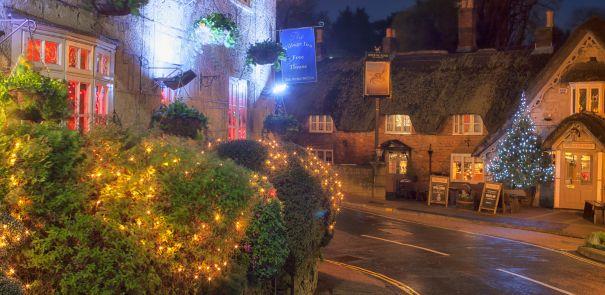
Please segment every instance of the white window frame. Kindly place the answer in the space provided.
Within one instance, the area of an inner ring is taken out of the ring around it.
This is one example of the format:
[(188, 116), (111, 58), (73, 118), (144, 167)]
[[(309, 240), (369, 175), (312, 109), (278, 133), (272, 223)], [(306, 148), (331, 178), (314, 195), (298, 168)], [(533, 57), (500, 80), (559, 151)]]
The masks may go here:
[[(67, 82), (77, 82), (78, 84), (76, 88), (76, 96), (78, 96), (81, 88), (80, 84), (88, 84), (88, 89), (87, 96), (85, 99), (87, 106), (87, 113), (80, 113), (80, 103), (76, 104), (74, 110), (74, 114), (72, 114), (72, 118), (74, 115), (77, 119), (75, 122), (76, 125), (74, 129), (83, 132), (88, 132), (93, 125), (92, 114), (93, 113), (92, 109), (94, 105), (93, 102), (93, 98), (92, 94), (95, 89), (96, 91), (96, 85), (92, 79), (85, 79), (75, 76), (67, 76)], [(88, 129), (82, 129), (79, 118), (86, 117), (88, 122)], [(76, 101), (80, 102), (79, 97)]]
[[(334, 154), (333, 149), (321, 149), (311, 148), (311, 153), (319, 159), (327, 163), (333, 164), (334, 162)], [(331, 156), (331, 160), (328, 160), (327, 154), (329, 153)]]
[[(459, 114), (453, 116), (453, 124), (452, 135), (483, 135), (483, 123), (482, 119), (479, 115), (471, 114)], [(470, 123), (464, 123), (464, 116), (470, 116)], [(473, 128), (469, 129), (472, 131), (464, 131), (464, 126), (469, 125)], [(475, 125), (479, 125), (479, 131), (475, 131)]]
[(604, 105), (605, 101), (604, 96), (605, 82), (598, 82), (586, 82), (570, 83), (571, 89), (571, 93), (570, 97), (571, 103), (571, 114), (579, 113), (578, 112), (580, 105), (580, 90), (586, 90), (587, 92), (586, 110), (585, 111), (592, 112), (592, 106), (591, 91), (596, 88), (599, 92), (598, 103), (598, 107), (596, 113), (604, 115)]
[(22, 51), (21, 51), (24, 56), (27, 56), (28, 41), (30, 37), (34, 39), (38, 39), (44, 42), (48, 41), (53, 42), (58, 44), (57, 53), (57, 64), (47, 64), (42, 62), (45, 58), (45, 48), (44, 44), (41, 44), (40, 61), (41, 62), (31, 61), (36, 67), (43, 67), (45, 66), (53, 70), (63, 71), (65, 67), (64, 65), (65, 57), (65, 40), (55, 37), (37, 33), (30, 35), (29, 32), (22, 31), (22, 36), (21, 41)]
[[(100, 79), (110, 79), (112, 80), (114, 76), (114, 67), (115, 63), (114, 62), (115, 56), (108, 50), (101, 48), (97, 47), (94, 53), (93, 65), (95, 78)], [(104, 55), (108, 57), (109, 61), (109, 73), (105, 74), (99, 72), (99, 70), (97, 62), (99, 55)]]
[[(93, 56), (96, 56), (94, 49), (93, 51), (93, 46), (88, 45), (81, 43), (69, 40), (67, 40), (65, 50), (65, 62), (66, 72), (69, 73), (88, 75), (92, 76), (94, 72), (93, 69)], [(70, 47), (74, 47), (78, 49), (77, 59), (76, 63), (77, 67), (69, 67), (69, 51)], [(80, 69), (81, 61), (81, 57), (80, 50), (88, 50), (87, 62), (86, 60), (87, 69)]]
[[(412, 126), (410, 117), (407, 115), (399, 114), (395, 114), (397, 115), (386, 115), (385, 120), (385, 133), (388, 134), (412, 134)], [(397, 130), (397, 127), (395, 123), (396, 122), (398, 117), (401, 117), (401, 121), (403, 125), (401, 126), (401, 130)]]
[[(451, 154), (450, 161), (450, 178), (451, 182), (456, 182), (477, 183), (484, 182), (486, 178), (486, 174), (485, 163), (482, 159), (478, 157), (474, 157), (470, 154)], [(473, 180), (474, 176), (474, 172), (470, 180), (464, 179), (464, 175), (462, 175), (462, 179), (456, 179), (455, 170), (453, 169), (455, 161), (460, 161), (461, 165), (462, 163), (461, 173), (464, 173), (464, 163), (471, 163), (471, 170), (474, 171), (476, 162), (477, 163), (482, 163), (483, 167), (482, 178), (479, 180)]]
[(330, 115), (311, 115), (308, 120), (309, 126), (309, 132), (312, 133), (333, 133), (334, 129), (334, 126), (332, 118)]

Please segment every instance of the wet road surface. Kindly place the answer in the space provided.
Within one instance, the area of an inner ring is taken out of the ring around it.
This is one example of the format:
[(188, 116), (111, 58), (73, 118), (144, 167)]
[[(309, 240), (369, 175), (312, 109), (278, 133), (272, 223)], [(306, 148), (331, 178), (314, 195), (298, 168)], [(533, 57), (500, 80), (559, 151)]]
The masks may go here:
[(439, 228), (396, 220), (348, 209), (344, 209), (338, 217), (335, 237), (331, 243), (323, 252), (325, 258), (359, 267), (388, 276), (405, 284), (421, 294), (605, 294), (605, 267), (585, 262), (557, 252), (514, 241)]

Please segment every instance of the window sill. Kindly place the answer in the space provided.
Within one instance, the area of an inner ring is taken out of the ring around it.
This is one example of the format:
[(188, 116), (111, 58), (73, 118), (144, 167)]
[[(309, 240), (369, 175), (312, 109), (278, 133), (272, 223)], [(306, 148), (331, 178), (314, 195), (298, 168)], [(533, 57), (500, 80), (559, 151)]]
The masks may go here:
[(398, 135), (412, 135), (412, 133), (410, 132), (397, 132), (385, 131), (385, 134)]
[(329, 134), (334, 132), (332, 131), (311, 131), (310, 129), (309, 133), (324, 134)]

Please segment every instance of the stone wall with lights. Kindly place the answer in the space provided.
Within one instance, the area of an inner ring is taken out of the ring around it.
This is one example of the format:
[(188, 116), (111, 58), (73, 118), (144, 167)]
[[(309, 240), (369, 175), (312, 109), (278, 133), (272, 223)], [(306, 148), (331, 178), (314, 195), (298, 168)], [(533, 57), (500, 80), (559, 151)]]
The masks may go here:
[[(151, 0), (141, 11), (141, 15), (115, 16), (98, 15), (86, 0), (0, 0), (0, 15), (4, 18), (12, 12), (32, 17), (46, 24), (59, 27), (82, 34), (112, 39), (118, 44), (115, 63), (114, 108), (124, 125), (140, 129), (147, 128), (153, 110), (160, 105), (161, 96), (159, 88), (153, 83), (153, 78), (165, 76), (175, 68), (193, 71), (199, 76), (175, 95), (209, 116), (210, 136), (215, 138), (226, 137), (229, 82), (232, 78), (248, 80), (249, 109), (253, 109), (254, 103), (271, 77), (271, 66), (258, 66), (246, 69), (245, 56), (248, 45), (255, 42), (275, 38), (275, 0)], [(228, 16), (236, 22), (241, 34), (236, 46), (230, 49), (215, 45), (203, 46), (203, 52), (198, 54), (192, 49), (189, 31), (197, 19), (213, 12), (219, 12)], [(1, 44), (0, 65), (5, 70), (10, 69), (10, 44)], [(5, 32), (11, 32), (5, 22), (2, 27)]]

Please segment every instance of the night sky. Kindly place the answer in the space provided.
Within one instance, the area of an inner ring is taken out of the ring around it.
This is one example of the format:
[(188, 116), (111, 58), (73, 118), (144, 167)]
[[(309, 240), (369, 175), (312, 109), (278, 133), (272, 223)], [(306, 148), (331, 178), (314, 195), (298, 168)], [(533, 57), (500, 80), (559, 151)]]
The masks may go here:
[[(365, 8), (372, 20), (376, 20), (384, 18), (392, 13), (413, 5), (417, 0), (323, 0), (318, 2), (318, 11), (327, 11), (332, 19), (336, 18), (339, 11), (348, 6), (352, 8), (359, 7)], [(555, 12), (556, 18), (556, 23), (567, 29), (570, 25), (572, 13), (579, 8), (596, 7), (605, 10), (605, 0), (560, 0), (560, 8)]]

